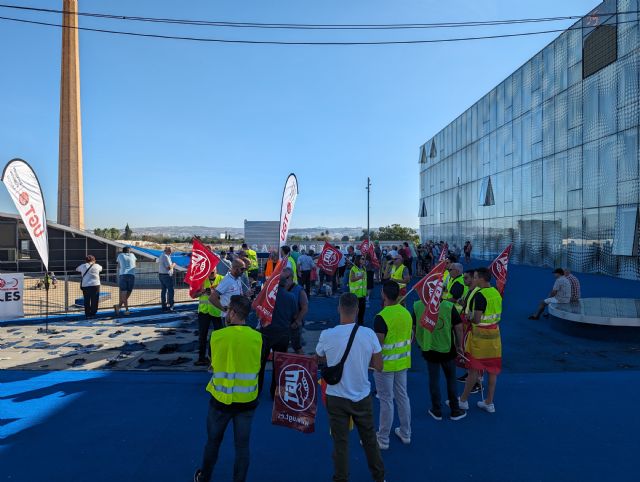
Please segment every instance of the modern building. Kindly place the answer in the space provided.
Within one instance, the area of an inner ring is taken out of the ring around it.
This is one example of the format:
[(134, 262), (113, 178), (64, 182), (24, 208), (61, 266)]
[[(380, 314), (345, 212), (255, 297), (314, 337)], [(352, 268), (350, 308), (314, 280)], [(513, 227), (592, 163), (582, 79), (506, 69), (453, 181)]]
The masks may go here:
[(639, 0), (606, 0), (547, 46), (420, 148), (420, 232), (422, 240), (441, 240), (460, 244), (472, 240), (475, 258), (490, 259), (513, 242), (512, 261), (523, 264), (566, 267), (579, 272), (592, 272), (633, 279), (640, 279), (638, 251), (639, 158), (638, 154), (639, 102)]

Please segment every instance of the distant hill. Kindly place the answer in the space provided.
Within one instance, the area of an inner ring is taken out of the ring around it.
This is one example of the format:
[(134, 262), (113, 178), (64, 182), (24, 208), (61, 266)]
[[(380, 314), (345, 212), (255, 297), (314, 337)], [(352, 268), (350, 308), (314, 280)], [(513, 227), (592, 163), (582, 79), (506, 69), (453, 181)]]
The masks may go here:
[[(244, 236), (244, 229), (235, 227), (217, 227), (195, 226), (160, 226), (156, 227), (132, 227), (133, 234), (138, 235), (161, 235), (173, 237), (181, 237), (194, 235), (212, 237), (218, 237), (222, 234), (228, 233), (237, 238)], [(311, 237), (318, 236), (323, 232), (334, 238), (336, 237), (340, 238), (344, 236), (355, 237), (359, 237), (362, 233), (363, 227), (325, 227), (320, 226), (308, 228), (292, 228), (289, 233), (289, 236)], [(371, 230), (378, 229), (372, 227)]]

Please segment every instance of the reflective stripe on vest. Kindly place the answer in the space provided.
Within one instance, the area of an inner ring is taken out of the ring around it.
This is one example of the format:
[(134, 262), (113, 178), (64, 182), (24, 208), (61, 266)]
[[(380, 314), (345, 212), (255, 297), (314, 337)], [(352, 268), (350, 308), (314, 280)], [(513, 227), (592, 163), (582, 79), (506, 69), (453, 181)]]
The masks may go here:
[(472, 302), (475, 295), (480, 289), (481, 288), (475, 287), (468, 295), (466, 298), (466, 303), (464, 312), (467, 319), (470, 322), (473, 317)]
[[(355, 295), (359, 298), (366, 297), (367, 290), (366, 285), (365, 270), (361, 269), (356, 266), (353, 266), (350, 271), (349, 278), (349, 288), (351, 293)], [(351, 273), (356, 275), (362, 274), (362, 278), (356, 281), (351, 281)]]
[(258, 395), (258, 375), (260, 368), (262, 345), (262, 337), (259, 332), (247, 326), (232, 326), (214, 331), (211, 337), (211, 356), (213, 373), (206, 389), (217, 401), (227, 405), (234, 403), (247, 403), (256, 399)]
[[(208, 314), (215, 317), (220, 317), (222, 312), (214, 305), (209, 301), (209, 295), (204, 294), (199, 297), (198, 312)], [(204, 280), (203, 289), (209, 288), (213, 289), (218, 286), (224, 277), (224, 276), (217, 274), (213, 282), (208, 278)]]
[(406, 283), (402, 283), (405, 266), (401, 264), (400, 266), (392, 266), (392, 270), (391, 277), (392, 280), (396, 281), (401, 289), (406, 288)]
[(385, 322), (387, 327), (387, 331), (382, 348), (383, 368), (383, 372), (389, 372), (398, 371), (410, 368), (411, 364), (411, 347), (412, 321), (411, 314), (402, 306), (397, 304), (385, 307), (379, 314)]

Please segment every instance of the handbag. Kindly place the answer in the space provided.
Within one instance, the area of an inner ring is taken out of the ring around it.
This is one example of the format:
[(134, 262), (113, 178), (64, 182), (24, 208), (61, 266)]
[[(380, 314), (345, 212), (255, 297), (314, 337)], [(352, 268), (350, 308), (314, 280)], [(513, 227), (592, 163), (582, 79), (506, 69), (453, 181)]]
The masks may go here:
[(354, 340), (355, 336), (357, 330), (359, 325), (356, 323), (350, 335), (347, 346), (343, 355), (339, 363), (333, 366), (323, 366), (321, 369), (321, 375), (322, 377), (328, 385), (333, 385), (338, 384), (341, 380), (343, 372), (344, 365)]

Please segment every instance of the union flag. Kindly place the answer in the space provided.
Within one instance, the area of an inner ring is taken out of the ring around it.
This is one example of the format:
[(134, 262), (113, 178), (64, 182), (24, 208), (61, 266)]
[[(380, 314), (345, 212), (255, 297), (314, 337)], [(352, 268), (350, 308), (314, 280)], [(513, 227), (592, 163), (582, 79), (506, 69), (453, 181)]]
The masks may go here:
[(194, 237), (192, 241), (192, 249), (191, 258), (187, 269), (187, 273), (185, 277), (185, 282), (190, 286), (189, 293), (192, 297), (201, 287), (211, 272), (217, 265), (221, 259), (214, 253), (197, 238)]
[(358, 248), (363, 256), (369, 255), (372, 264), (374, 268), (379, 269), (380, 267), (380, 263), (375, 253), (374, 245), (367, 239), (365, 239)]
[(331, 245), (326, 241), (317, 264), (319, 268), (323, 270), (327, 275), (332, 276), (334, 275), (338, 267), (339, 262), (343, 255), (340, 251)]
[(287, 263), (286, 259), (281, 259), (277, 264), (272, 274), (265, 282), (260, 292), (252, 304), (252, 308), (256, 311), (257, 316), (263, 328), (271, 324), (282, 270), (283, 270)]
[(413, 288), (416, 292), (425, 306), (425, 309), (420, 320), (422, 327), (433, 333), (438, 317), (439, 309), (443, 291), (443, 281), (442, 277), (445, 269), (445, 262), (439, 262), (431, 271), (431, 272), (421, 279)]
[(507, 279), (508, 271), (508, 266), (512, 245), (510, 243), (497, 258), (489, 265), (489, 269), (494, 277), (496, 278), (496, 287), (502, 296), (505, 288)]

